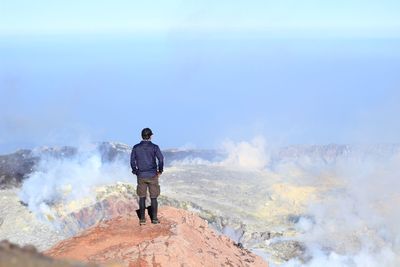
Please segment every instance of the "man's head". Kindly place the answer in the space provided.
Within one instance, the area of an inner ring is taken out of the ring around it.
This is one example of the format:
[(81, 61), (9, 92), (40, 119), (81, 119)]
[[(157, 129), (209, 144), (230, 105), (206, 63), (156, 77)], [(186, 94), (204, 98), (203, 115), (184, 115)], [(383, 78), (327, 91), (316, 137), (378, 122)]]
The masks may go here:
[(150, 128), (144, 128), (141, 133), (141, 135), (144, 141), (145, 140), (149, 140), (153, 134)]

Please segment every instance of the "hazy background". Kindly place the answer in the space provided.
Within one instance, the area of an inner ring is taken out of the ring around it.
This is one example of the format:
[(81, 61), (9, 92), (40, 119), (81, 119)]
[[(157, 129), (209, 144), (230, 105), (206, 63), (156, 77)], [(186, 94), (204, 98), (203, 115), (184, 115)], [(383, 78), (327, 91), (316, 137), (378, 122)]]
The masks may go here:
[(262, 135), (271, 143), (282, 145), (296, 143), (391, 143), (400, 141), (400, 25), (400, 2), (387, 0), (377, 1), (200, 1), (160, 1), (144, 4), (139, 1), (22, 1), (0, 0), (0, 153), (7, 153), (19, 148), (43, 145), (61, 145), (92, 141), (114, 140), (132, 144), (138, 141), (142, 127), (151, 127), (155, 133), (154, 139), (162, 148), (177, 147), (216, 148), (226, 137), (235, 140), (249, 139), (256, 135)]

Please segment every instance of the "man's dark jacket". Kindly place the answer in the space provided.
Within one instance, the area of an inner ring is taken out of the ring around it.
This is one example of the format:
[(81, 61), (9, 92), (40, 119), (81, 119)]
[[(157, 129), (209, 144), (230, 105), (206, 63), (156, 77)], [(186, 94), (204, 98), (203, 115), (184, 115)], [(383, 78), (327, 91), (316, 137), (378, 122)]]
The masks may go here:
[[(158, 172), (163, 173), (164, 159), (163, 155), (161, 152), (159, 147), (150, 141), (142, 141), (138, 144), (137, 144), (132, 148), (130, 164), (131, 164), (132, 172), (139, 178), (150, 178), (156, 176)], [(156, 158), (158, 161), (158, 169), (157, 167)]]

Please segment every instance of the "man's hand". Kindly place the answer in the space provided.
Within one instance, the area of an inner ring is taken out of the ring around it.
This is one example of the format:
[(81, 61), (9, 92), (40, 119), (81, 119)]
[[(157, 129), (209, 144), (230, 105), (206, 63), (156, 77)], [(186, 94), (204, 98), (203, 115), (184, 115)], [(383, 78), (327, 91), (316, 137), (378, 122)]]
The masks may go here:
[(159, 171), (158, 171), (157, 173), (157, 177), (158, 177), (163, 173)]

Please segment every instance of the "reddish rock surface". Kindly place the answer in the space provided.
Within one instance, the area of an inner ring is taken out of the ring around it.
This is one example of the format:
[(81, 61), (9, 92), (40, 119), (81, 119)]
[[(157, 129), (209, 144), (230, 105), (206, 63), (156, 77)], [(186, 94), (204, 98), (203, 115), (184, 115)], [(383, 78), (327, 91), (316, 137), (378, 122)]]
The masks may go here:
[[(35, 247), (29, 245), (21, 247), (6, 240), (0, 241), (0, 267), (96, 267), (99, 265), (91, 264), (82, 264), (82, 263), (63, 260), (56, 260), (45, 256), (37, 251)], [(107, 267), (118, 267), (116, 266), (108, 265)]]
[(72, 259), (95, 263), (118, 263), (128, 267), (139, 266), (143, 267), (148, 266), (269, 266), (260, 257), (244, 249), (239, 248), (227, 237), (219, 235), (209, 228), (207, 222), (196, 215), (186, 211), (170, 207), (161, 207), (159, 216), (161, 223), (156, 225), (149, 223), (140, 227), (136, 216), (121, 216), (99, 224), (70, 239), (64, 240), (44, 253), (50, 256), (62, 259)]

